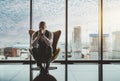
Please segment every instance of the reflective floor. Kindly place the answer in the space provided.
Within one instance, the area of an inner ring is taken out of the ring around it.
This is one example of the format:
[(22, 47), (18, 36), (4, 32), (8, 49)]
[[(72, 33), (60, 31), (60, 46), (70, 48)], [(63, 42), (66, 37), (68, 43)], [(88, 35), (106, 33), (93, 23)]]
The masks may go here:
[[(68, 65), (68, 81), (98, 81), (98, 65), (96, 64), (97, 65), (87, 64), (71, 64), (73, 65)], [(0, 81), (30, 81), (29, 74), (29, 65), (23, 65), (17, 64), (7, 65), (9, 64), (3, 65), (4, 64), (0, 65)], [(116, 64), (106, 64), (104, 65), (103, 66), (103, 81), (120, 81), (120, 76), (119, 78), (120, 72), (120, 65)], [(65, 81), (65, 66), (60, 64), (52, 64), (52, 66), (57, 66), (57, 69), (55, 70), (50, 70), (50, 74), (55, 77), (57, 81)], [(39, 73), (39, 71), (34, 71), (33, 74), (33, 80)]]

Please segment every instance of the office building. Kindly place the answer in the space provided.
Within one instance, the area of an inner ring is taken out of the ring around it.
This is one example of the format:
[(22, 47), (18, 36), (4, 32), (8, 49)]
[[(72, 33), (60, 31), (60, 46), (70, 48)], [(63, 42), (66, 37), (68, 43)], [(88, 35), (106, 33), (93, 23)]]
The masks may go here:
[(112, 58), (115, 59), (120, 59), (120, 31), (116, 31), (112, 33)]
[[(99, 41), (98, 34), (89, 34), (90, 38), (90, 51), (94, 52), (98, 52), (98, 46), (99, 42), (98, 39)], [(103, 37), (103, 42), (102, 40), (103, 44), (103, 50), (104, 52), (109, 50), (108, 43), (109, 45), (108, 40), (109, 34), (104, 34)]]
[(72, 34), (72, 51), (74, 55), (72, 56), (75, 58), (81, 58), (81, 46), (82, 48), (81, 41), (81, 27), (79, 26), (75, 26), (77, 27), (74, 27)]

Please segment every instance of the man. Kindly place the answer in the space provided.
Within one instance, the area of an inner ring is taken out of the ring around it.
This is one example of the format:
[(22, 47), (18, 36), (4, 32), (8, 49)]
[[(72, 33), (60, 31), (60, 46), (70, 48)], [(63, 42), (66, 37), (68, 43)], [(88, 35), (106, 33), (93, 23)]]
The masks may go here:
[[(40, 22), (39, 26), (39, 30), (34, 33), (32, 37), (33, 41), (32, 42), (33, 50), (32, 48), (33, 54), (33, 56), (37, 63), (37, 66), (39, 66), (41, 70), (41, 73), (48, 73), (48, 69), (50, 64), (51, 57), (53, 52), (52, 51), (52, 47), (53, 35), (50, 31), (46, 30), (46, 24), (43, 20), (42, 22)], [(42, 63), (45, 63), (46, 65), (45, 69), (42, 65)]]

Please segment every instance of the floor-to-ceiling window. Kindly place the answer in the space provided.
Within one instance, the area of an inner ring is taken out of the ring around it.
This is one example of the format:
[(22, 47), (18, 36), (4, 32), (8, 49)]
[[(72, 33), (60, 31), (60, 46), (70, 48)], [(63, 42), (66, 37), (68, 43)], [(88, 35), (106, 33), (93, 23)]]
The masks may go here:
[(57, 59), (62, 60), (64, 60), (64, 56), (63, 58), (65, 50), (64, 47), (65, 49), (65, 0), (32, 0), (32, 22), (33, 20), (32, 25), (33, 23), (32, 28), (32, 29), (36, 31), (37, 30), (39, 29), (39, 24), (41, 21), (45, 21), (47, 26), (47, 30), (52, 31), (50, 32), (54, 32), (58, 30), (61, 30), (62, 33), (61, 34), (57, 48), (58, 47), (60, 47), (61, 50), (59, 55)]
[(106, 36), (103, 41), (104, 41), (104, 44), (102, 44), (106, 47), (103, 48), (105, 52), (104, 53), (104, 57), (107, 57), (104, 59), (109, 59), (113, 60), (117, 59), (118, 61), (120, 58), (120, 53), (119, 55), (120, 51), (120, 46), (119, 48), (120, 42), (119, 40), (120, 36), (120, 30), (119, 25), (120, 27), (119, 19), (120, 21), (120, 14), (119, 16), (120, 12), (119, 10), (120, 8), (120, 1), (118, 0), (105, 0), (103, 3), (103, 22), (104, 20), (103, 29), (103, 33), (107, 35)]
[[(106, 60), (116, 61), (120, 61), (120, 22), (119, 24), (120, 18), (120, 0), (103, 0), (103, 34), (106, 34), (106, 36), (103, 41), (103, 59)], [(120, 79), (120, 77), (117, 75), (120, 75), (120, 70), (119, 72), (120, 68), (119, 70), (120, 64), (118, 63), (113, 63), (109, 64), (103, 64), (103, 81), (119, 81)]]
[(78, 0), (72, 1), (74, 0), (68, 0), (68, 53), (69, 57), (68, 55), (69, 60), (98, 60), (98, 0)]
[[(28, 52), (29, 44), (29, 36), (28, 32), (30, 25), (30, 0), (0, 0), (0, 62), (0, 81), (25, 81), (23, 80), (29, 81), (29, 66), (27, 65), (22, 65), (18, 63), (19, 64), (14, 64), (11, 62), (21, 61), (28, 61), (29, 59), (29, 50)], [(10, 62), (13, 64), (8, 63)]]
[[(36, 31), (39, 29), (39, 24), (41, 21), (45, 21), (46, 22), (47, 30), (52, 31), (50, 32), (54, 32), (60, 30), (61, 30), (61, 34), (58, 45), (56, 46), (59, 47), (61, 51), (60, 52), (57, 59), (55, 60), (61, 60), (65, 61), (65, 58), (63, 56), (65, 52), (65, 0), (32, 0), (32, 29)], [(59, 64), (56, 64), (52, 63), (51, 66), (58, 66), (57, 70), (50, 70), (50, 74), (56, 78), (57, 80), (58, 81), (65, 81), (65, 66), (58, 63)]]
[(28, 30), (30, 26), (30, 21), (29, 23), (30, 17), (30, 7), (29, 0), (0, 0), (0, 8), (1, 6), (0, 11), (0, 39), (1, 37), (0, 42), (0, 60), (28, 60), (29, 58), (29, 52), (28, 50), (29, 46), (29, 37)]
[[(53, 32), (57, 30), (61, 30), (63, 32), (62, 33), (59, 40), (58, 46), (61, 50), (58, 57), (55, 62), (50, 65), (57, 67), (57, 70), (50, 70), (50, 74), (54, 76), (57, 80), (58, 81), (90, 81), (88, 80), (97, 81), (118, 81), (120, 80), (119, 75), (120, 74), (119, 69), (120, 71), (119, 64), (120, 60), (119, 53), (119, 20), (120, 0), (1, 0), (0, 3), (0, 38), (1, 36), (0, 45), (0, 61), (4, 61), (8, 60), (13, 62), (15, 61), (22, 60), (23, 62), (27, 60), (29, 63), (29, 37), (28, 30), (29, 30), (31, 26), (33, 30), (38, 30), (39, 22), (44, 20), (47, 24), (47, 29)], [(20, 80), (20, 81), (24, 79), (29, 81), (29, 66), (27, 65), (25, 66), (16, 64), (14, 65), (5, 65), (2, 63), (3, 64), (0, 68), (0, 81), (16, 81)], [(34, 78), (39, 74), (35, 70), (33, 79)], [(30, 5), (30, 1), (32, 1), (32, 5)], [(30, 16), (31, 17), (31, 21), (33, 22), (30, 22)], [(31, 8), (32, 12), (29, 12)], [(26, 73), (26, 76), (22, 75)], [(8, 76), (10, 77), (6, 78), (4, 78)]]
[(74, 64), (70, 65), (69, 63), (68, 66), (68, 81), (98, 81), (98, 64), (95, 64), (77, 63), (74, 61), (81, 62), (81, 60), (85, 61), (86, 60), (98, 60), (98, 27), (98, 8), (98, 0), (78, 0), (72, 1), (74, 0), (68, 0), (68, 61), (73, 61)]

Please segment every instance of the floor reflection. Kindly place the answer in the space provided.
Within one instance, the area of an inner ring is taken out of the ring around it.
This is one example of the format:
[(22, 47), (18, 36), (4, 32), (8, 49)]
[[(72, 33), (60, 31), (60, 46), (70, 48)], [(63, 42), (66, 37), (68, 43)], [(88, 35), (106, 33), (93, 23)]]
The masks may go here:
[(55, 77), (49, 74), (41, 74), (36, 77), (35, 78), (33, 81), (57, 81)]

